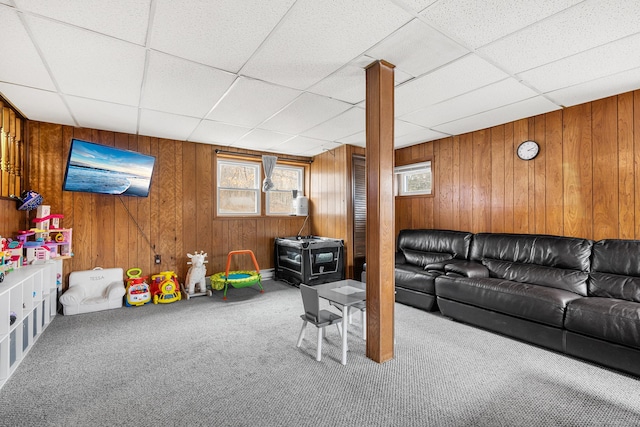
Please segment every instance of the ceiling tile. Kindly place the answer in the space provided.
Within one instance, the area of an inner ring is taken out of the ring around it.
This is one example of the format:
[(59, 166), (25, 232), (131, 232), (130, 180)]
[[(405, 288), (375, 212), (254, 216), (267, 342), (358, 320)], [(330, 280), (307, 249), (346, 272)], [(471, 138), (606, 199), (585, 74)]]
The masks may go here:
[(309, 151), (316, 150), (322, 151), (322, 148), (328, 144), (333, 146), (337, 145), (328, 141), (321, 140), (299, 136), (295, 137), (275, 146), (271, 147), (272, 149), (280, 152), (293, 154), (296, 155), (302, 155), (306, 152), (308, 156)]
[(340, 100), (354, 104), (359, 102), (365, 99), (366, 91), (366, 74), (364, 68), (350, 64), (331, 74), (310, 88), (309, 91), (317, 94)]
[(200, 118), (204, 117), (227, 90), (236, 78), (234, 74), (222, 71), (203, 65), (157, 52), (150, 52), (141, 106), (145, 108)]
[(422, 12), (420, 16), (465, 43), (468, 47), (476, 49), (504, 36), (526, 27), (538, 21), (574, 5), (583, 0), (537, 0), (533, 2), (529, 0), (495, 0), (479, 2), (475, 0), (451, 0), (437, 2)]
[(400, 119), (426, 127), (431, 127), (490, 110), (519, 101), (537, 96), (536, 92), (512, 78), (504, 80), (425, 108), (403, 116)]
[(423, 129), (401, 136), (396, 136), (394, 139), (394, 148), (399, 148), (418, 144), (420, 143), (448, 137), (449, 135), (442, 133), (429, 129), (421, 128)]
[(339, 142), (345, 144), (355, 145), (358, 146), (362, 146), (362, 147), (366, 146), (366, 133), (364, 130), (363, 132), (359, 132), (355, 134), (341, 139), (336, 142)]
[(286, 134), (259, 129), (255, 129), (244, 136), (233, 144), (236, 147), (249, 149), (264, 150), (269, 149), (282, 143), (294, 137), (294, 135)]
[(100, 0), (82, 0), (81, 4), (77, 2), (71, 2), (67, 0), (14, 0), (17, 6), (23, 10), (51, 18), (100, 33), (141, 45), (145, 44), (151, 4), (151, 0), (111, 0), (107, 2)]
[(251, 129), (246, 127), (235, 126), (208, 120), (203, 120), (188, 139), (191, 141), (213, 144), (228, 145), (232, 144), (244, 135), (248, 133)]
[(410, 81), (396, 88), (395, 95), (395, 113), (398, 117), (436, 103), (500, 80), (505, 79), (508, 75), (472, 53), (432, 72), (419, 78)]
[(186, 141), (198, 125), (200, 121), (199, 119), (161, 112), (142, 109), (140, 113), (139, 134), (148, 136)]
[(333, 142), (327, 142), (319, 146), (315, 146), (308, 151), (307, 151), (301, 154), (305, 156), (312, 157), (318, 155), (324, 152), (333, 150), (336, 148), (340, 147), (342, 144), (337, 143)]
[(236, 73), (254, 52), (287, 12), (295, 0), (280, 0), (241, 2), (234, 0), (203, 1), (199, 0), (156, 0), (155, 5), (155, 13), (152, 27), (151, 48)]
[(135, 134), (137, 130), (138, 111), (137, 107), (127, 106), (71, 96), (67, 96), (66, 100), (72, 113), (76, 119), (80, 127), (107, 130), (126, 133)]
[(242, 69), (242, 73), (252, 77), (300, 89), (306, 89), (338, 69), (344, 64), (358, 56), (411, 19), (411, 14), (386, 0), (354, 0), (346, 2), (331, 2), (311, 0), (298, 0), (278, 27)]
[(541, 96), (532, 98), (492, 110), (441, 125), (432, 127), (434, 130), (448, 134), (457, 135), (483, 129), (524, 118), (545, 113), (562, 108)]
[(366, 118), (364, 109), (357, 107), (353, 107), (345, 112), (301, 134), (304, 136), (330, 141), (335, 141), (341, 138), (364, 130)]
[(138, 105), (146, 52), (142, 47), (84, 30), (38, 18), (28, 17), (28, 23), (60, 88), (63, 93), (128, 105)]
[(57, 93), (0, 82), (0, 92), (4, 98), (8, 100), (27, 118), (31, 120), (61, 124), (73, 126), (77, 126), (64, 103)]
[(640, 88), (640, 68), (630, 70), (573, 86), (550, 92), (544, 95), (560, 105), (567, 107), (619, 94), (638, 89)]
[(425, 129), (421, 126), (401, 120), (395, 119), (394, 124), (394, 138), (395, 138), (423, 130)]
[(640, 18), (640, 1), (610, 1), (586, 1), (480, 49), (481, 53), (513, 73), (519, 73), (557, 60), (638, 32), (638, 22)]
[[(635, 68), (640, 67), (640, 33), (575, 55), (540, 67), (520, 74), (523, 80), (543, 93), (589, 81)], [(598, 67), (591, 66), (598, 63)]]
[(254, 127), (276, 113), (300, 95), (299, 91), (240, 76), (234, 83), (229, 91), (208, 116), (208, 119), (231, 124)]
[(394, 0), (398, 5), (403, 5), (415, 13), (417, 13), (421, 11), (430, 5), (438, 1), (439, 0)]
[(0, 7), (0, 20), (3, 34), (11, 34), (10, 43), (4, 36), (0, 45), (0, 58), (4, 58), (2, 66), (0, 68), (0, 81), (10, 82), (16, 84), (48, 90), (55, 90), (55, 87), (38, 53), (22, 23), (16, 13), (8, 9)]
[(298, 134), (342, 113), (352, 106), (343, 102), (323, 97), (309, 93), (304, 93), (276, 115), (259, 126), (264, 129), (284, 132), (294, 134)]
[(470, 52), (449, 38), (418, 20), (414, 19), (368, 51), (366, 55), (379, 59), (384, 59), (406, 72), (414, 76), (425, 74)]

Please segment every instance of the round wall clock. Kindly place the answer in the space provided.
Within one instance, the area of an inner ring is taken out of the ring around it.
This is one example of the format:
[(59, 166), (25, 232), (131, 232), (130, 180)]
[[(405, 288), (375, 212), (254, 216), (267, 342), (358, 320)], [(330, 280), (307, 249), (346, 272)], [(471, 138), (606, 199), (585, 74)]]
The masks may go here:
[(530, 140), (522, 142), (517, 149), (517, 154), (520, 159), (525, 160), (532, 160), (538, 155), (540, 147), (535, 141)]

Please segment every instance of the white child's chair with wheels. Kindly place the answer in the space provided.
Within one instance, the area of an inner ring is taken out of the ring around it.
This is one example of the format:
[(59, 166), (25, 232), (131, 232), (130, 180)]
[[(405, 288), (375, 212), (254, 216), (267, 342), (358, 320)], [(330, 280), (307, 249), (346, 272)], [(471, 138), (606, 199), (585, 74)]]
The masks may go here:
[(60, 302), (63, 306), (63, 311), (64, 315), (72, 315), (98, 311), (122, 307), (125, 293), (125, 287), (123, 277), (123, 270), (120, 268), (112, 268), (104, 269), (98, 268), (91, 270), (72, 272), (69, 277), (69, 287), (60, 298)]

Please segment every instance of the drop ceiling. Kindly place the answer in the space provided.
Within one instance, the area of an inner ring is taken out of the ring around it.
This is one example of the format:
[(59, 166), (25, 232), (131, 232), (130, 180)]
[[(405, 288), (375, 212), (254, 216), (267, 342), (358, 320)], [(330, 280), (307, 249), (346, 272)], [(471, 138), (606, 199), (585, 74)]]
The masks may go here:
[(60, 124), (310, 157), (343, 144), (365, 146), (365, 66), (381, 58), (395, 65), (395, 144), (397, 148), (467, 132), (640, 88), (640, 3), (636, 0), (343, 0), (109, 0), (0, 0), (0, 59), (0, 93), (28, 119)]

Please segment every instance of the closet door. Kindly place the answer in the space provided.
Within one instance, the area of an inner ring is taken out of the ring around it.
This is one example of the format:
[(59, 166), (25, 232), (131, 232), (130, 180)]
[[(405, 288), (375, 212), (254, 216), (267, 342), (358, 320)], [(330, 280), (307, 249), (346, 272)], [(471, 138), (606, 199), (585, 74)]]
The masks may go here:
[(365, 157), (358, 155), (353, 155), (352, 160), (352, 178), (353, 226), (354, 275), (354, 280), (360, 280), (363, 267), (362, 267), (365, 262), (366, 252), (366, 182)]

